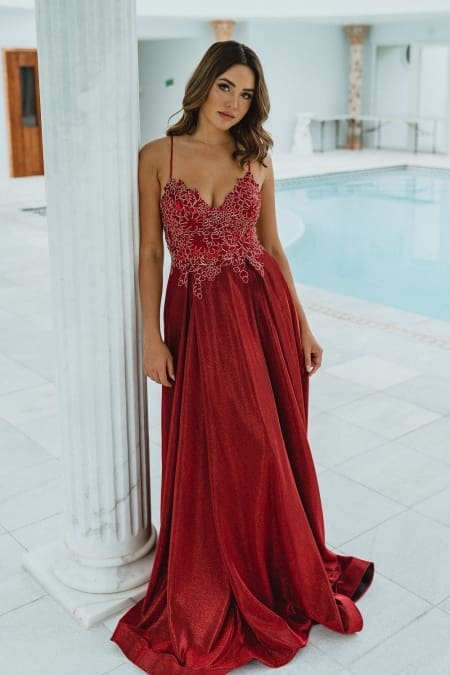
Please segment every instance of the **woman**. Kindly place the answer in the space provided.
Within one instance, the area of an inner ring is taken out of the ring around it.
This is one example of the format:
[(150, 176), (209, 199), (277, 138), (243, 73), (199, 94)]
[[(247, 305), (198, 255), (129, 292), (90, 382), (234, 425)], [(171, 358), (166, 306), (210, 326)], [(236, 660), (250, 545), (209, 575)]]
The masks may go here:
[[(262, 126), (269, 113), (269, 99), (259, 58), (249, 47), (234, 41), (212, 43), (187, 83), (181, 120), (167, 130), (167, 136), (144, 145), (139, 156), (139, 174), (141, 235), (139, 272), (144, 332), (144, 368), (147, 376), (162, 386), (162, 453), (161, 528), (146, 596), (121, 618), (111, 638), (136, 665), (152, 675), (210, 674), (223, 675), (254, 658), (272, 668), (288, 663), (307, 642), (311, 626), (316, 622), (343, 633), (360, 631), (364, 622), (354, 602), (369, 588), (375, 570), (372, 562), (333, 553), (326, 546), (319, 488), (307, 436), (308, 381), (321, 365), (322, 351), (307, 322), (276, 229), (273, 165), (268, 151), (274, 142)], [(162, 289), (163, 232), (172, 258), (164, 305), (164, 340), (160, 332), (160, 305)]]

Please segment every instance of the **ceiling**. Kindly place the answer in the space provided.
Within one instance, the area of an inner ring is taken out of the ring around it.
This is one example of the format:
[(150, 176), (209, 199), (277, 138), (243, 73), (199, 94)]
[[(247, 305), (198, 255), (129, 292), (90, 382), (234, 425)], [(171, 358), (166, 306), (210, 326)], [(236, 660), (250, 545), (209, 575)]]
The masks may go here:
[[(151, 0), (136, 0), (137, 16), (212, 20), (210, 19), (232, 19), (236, 20), (257, 19), (295, 19), (310, 22), (322, 22), (338, 24), (353, 23), (371, 23), (435, 19), (441, 17), (450, 17), (450, 0), (313, 0), (274, 0), (270, 3), (259, 0), (229, 0), (225, 3), (221, 0), (183, 0), (171, 0), (167, 2)], [(0, 0), (0, 7), (34, 10), (35, 0)], [(47, 0), (36, 0), (43, 3)]]

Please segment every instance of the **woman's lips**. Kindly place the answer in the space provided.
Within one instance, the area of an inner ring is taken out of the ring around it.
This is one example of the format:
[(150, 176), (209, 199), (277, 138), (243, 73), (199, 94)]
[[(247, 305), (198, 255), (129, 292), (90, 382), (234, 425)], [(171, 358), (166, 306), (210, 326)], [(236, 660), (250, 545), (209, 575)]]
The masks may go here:
[(223, 112), (219, 111), (219, 114), (225, 119), (229, 120), (234, 119), (234, 116)]

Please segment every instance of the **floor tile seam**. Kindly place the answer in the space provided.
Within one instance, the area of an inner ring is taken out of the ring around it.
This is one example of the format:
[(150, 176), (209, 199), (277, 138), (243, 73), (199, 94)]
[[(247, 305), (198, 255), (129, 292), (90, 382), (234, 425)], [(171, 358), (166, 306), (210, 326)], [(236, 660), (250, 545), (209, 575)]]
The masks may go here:
[[(439, 423), (443, 420), (450, 418), (450, 415), (445, 414), (440, 414), (439, 418), (434, 419), (423, 424), (411, 430), (404, 432), (394, 439), (391, 439), (409, 448), (413, 449), (427, 457), (431, 456), (419, 449), (412, 447), (405, 438), (408, 435), (419, 431), (423, 431), (427, 426), (431, 426), (434, 424)], [(444, 459), (439, 460), (446, 464), (450, 464), (450, 458), (448, 462)], [(440, 458), (432, 457), (436, 459)]]
[[(51, 384), (55, 385), (55, 382), (45, 377), (41, 374), (37, 372), (32, 370), (29, 366), (22, 362), (17, 360), (16, 358), (7, 357), (10, 361), (14, 361), (16, 365), (26, 370), (36, 376), (42, 379), (42, 381), (28, 386), (19, 387), (19, 388), (1, 392), (0, 397), (12, 395), (20, 393), (32, 388), (36, 386), (42, 386), (46, 385)], [(3, 354), (0, 355), (4, 356)]]
[(20, 610), (41, 600), (46, 597), (50, 597), (48, 593), (47, 592), (43, 592), (43, 594), (36, 598), (27, 602), (21, 604), (16, 607), (10, 609), (3, 613), (0, 613), (0, 618), (2, 618), (13, 612)]
[[(17, 464), (12, 470), (15, 471), (21, 471), (37, 467), (43, 464), (52, 460), (58, 460), (61, 464), (61, 459), (57, 457), (50, 453), (44, 448), (44, 452), (49, 456), (44, 459), (41, 459), (34, 463), (26, 464), (21, 462), (19, 467)], [(31, 452), (33, 452), (37, 450), (41, 451), (43, 447), (36, 441), (34, 441), (35, 445), (39, 447), (33, 449)], [(27, 440), (33, 440), (26, 436), (25, 434), (21, 433)], [(17, 427), (13, 427), (15, 432), (19, 431)], [(2, 417), (0, 419), (3, 423)]]
[[(437, 601), (433, 601), (419, 594), (417, 591), (407, 587), (396, 579), (392, 578), (390, 575), (385, 572), (381, 571), (377, 568), (377, 560), (373, 557), (373, 561), (375, 565), (375, 575), (382, 577), (402, 590), (406, 593), (410, 595), (424, 603), (428, 605), (427, 609), (422, 613), (426, 613), (434, 608), (438, 608), (441, 603), (444, 602), (447, 597), (443, 599)], [(343, 555), (349, 555), (349, 552), (344, 552)], [(360, 556), (363, 554), (359, 554), (359, 558)]]
[[(441, 384), (446, 386), (450, 384), (450, 376), (443, 376), (429, 375), (425, 372), (422, 372), (417, 375), (410, 377), (407, 379), (389, 385), (381, 390), (393, 397), (399, 398), (403, 398), (403, 392), (398, 393), (394, 391), (388, 391), (394, 389), (399, 386), (405, 384), (411, 385), (418, 384), (414, 381), (424, 377), (430, 377), (443, 380)], [(450, 415), (450, 408), (443, 410), (433, 410), (441, 415), (446, 416)], [(420, 403), (416, 403), (414, 400), (406, 399), (404, 400), (419, 405), (423, 405)]]
[[(126, 662), (122, 663), (112, 669), (98, 673), (98, 675), (114, 675), (114, 674), (119, 668), (123, 668)], [(138, 670), (136, 670), (136, 673), (138, 673)]]
[[(0, 421), (5, 424), (13, 428), (14, 431), (23, 435), (26, 439), (39, 447), (39, 449), (44, 451), (50, 455), (50, 459), (57, 459), (61, 460), (60, 456), (56, 456), (47, 449), (47, 447), (24, 431), (23, 428), (0, 416)], [(29, 421), (34, 421), (38, 419), (49, 417), (48, 415), (43, 415), (38, 418), (33, 418), (33, 420), (23, 421), (26, 425)], [(54, 416), (55, 414), (54, 412), (50, 416)], [(47, 459), (43, 461), (48, 461)]]
[(450, 488), (450, 484), (445, 487), (436, 491), (436, 492), (416, 502), (409, 507), (412, 510), (416, 511), (420, 515), (430, 519), (440, 525), (445, 527), (450, 530), (450, 524), (444, 522), (440, 520), (434, 516), (426, 514), (416, 508), (425, 502), (430, 499), (438, 496), (443, 493)]
[[(56, 514), (52, 514), (41, 519), (29, 525), (23, 525), (10, 530), (5, 527), (7, 533), (8, 533), (24, 548), (24, 544), (17, 540), (14, 533), (18, 532), (19, 530), (27, 528), (31, 525), (35, 525), (44, 521), (49, 520), (55, 517), (55, 515), (64, 515), (64, 511), (62, 510)], [(29, 549), (25, 546), (26, 552), (34, 549)]]
[[(316, 451), (312, 449), (312, 454), (314, 455), (314, 459), (316, 463), (320, 464), (322, 468), (322, 472), (326, 470), (333, 470), (343, 463), (347, 461), (353, 460), (363, 455), (371, 450), (371, 447), (366, 450), (358, 451), (354, 454), (349, 456), (343, 460), (339, 460), (336, 464), (324, 464), (322, 459), (320, 460), (315, 457)], [(385, 443), (380, 444), (384, 445)], [(378, 447), (380, 446), (375, 446)]]
[[(345, 405), (349, 405), (360, 398), (378, 393), (375, 389), (373, 392), (367, 393), (346, 403), (340, 403), (336, 406), (327, 410), (321, 410), (315, 414), (317, 416), (322, 415), (331, 416), (336, 421), (343, 422), (353, 427), (358, 431), (362, 430), (374, 436), (377, 436), (381, 444), (389, 440), (377, 432), (360, 427), (357, 423), (342, 418), (337, 415), (335, 415), (333, 411), (340, 407)], [(311, 391), (311, 399), (314, 397)], [(324, 421), (328, 424), (329, 422), (328, 420)]]
[[(361, 457), (366, 454), (376, 450), (385, 445), (389, 445), (390, 441), (386, 439), (381, 439), (381, 443), (373, 447), (359, 452), (351, 456), (339, 461), (331, 466), (326, 466), (327, 469), (331, 470), (335, 470), (337, 469), (339, 473), (343, 473), (338, 470), (339, 466), (346, 463), (356, 459), (357, 457)], [(350, 476), (344, 475), (348, 478)]]
[[(406, 444), (406, 442), (401, 440), (402, 437), (399, 437), (399, 439), (395, 439), (395, 442), (397, 442), (404, 447), (405, 447), (418, 453), (428, 460), (432, 459), (438, 462), (442, 463), (445, 468), (450, 467), (450, 458), (448, 461), (432, 455), (430, 455), (423, 451)], [(411, 432), (408, 432), (402, 436), (404, 436)], [(421, 430), (421, 427), (416, 428)], [(440, 420), (434, 420), (436, 422)]]
[[(400, 633), (408, 628), (414, 623), (422, 618), (435, 609), (432, 605), (431, 607), (422, 612), (399, 628), (395, 630), (382, 640), (376, 645), (371, 646), (364, 654), (360, 655), (354, 659), (349, 662), (350, 667), (354, 667), (355, 664), (361, 659), (369, 654), (381, 645), (389, 641)], [(395, 672), (389, 673), (389, 675), (397, 675), (400, 671), (396, 670)], [(357, 674), (357, 671), (354, 671), (356, 675), (362, 675), (359, 673)]]
[[(397, 436), (392, 437), (383, 435), (380, 431), (375, 432), (353, 420), (350, 422), (346, 419), (339, 416), (335, 411), (358, 402), (362, 399), (381, 394), (384, 392), (377, 390), (371, 391), (373, 392), (363, 394), (351, 400), (326, 409), (320, 410), (320, 412), (327, 412), (342, 421), (348, 422), (359, 429), (371, 433), (375, 433), (389, 441), (397, 441)], [(435, 418), (434, 420), (427, 422), (407, 431), (402, 433), (401, 435), (415, 431), (426, 425), (437, 421)], [(310, 399), (313, 403), (313, 395), (311, 392)], [(423, 408), (425, 411), (434, 413), (434, 411), (429, 411), (425, 408)], [(444, 415), (440, 415), (440, 417), (445, 417)]]
[[(408, 511), (412, 512), (416, 515), (444, 527), (450, 528), (420, 512), (416, 511), (413, 507), (406, 506), (400, 511), (390, 516), (382, 521), (352, 537), (352, 538), (339, 543), (339, 547), (343, 547), (351, 544), (353, 540), (357, 539), (384, 525), (391, 520), (403, 516)], [(435, 603), (399, 583), (399, 582), (384, 574), (384, 576), (401, 587), (405, 590), (414, 594), (433, 605), (438, 605), (444, 601), (448, 596), (443, 597)]]
[[(61, 474), (50, 479), (44, 479), (42, 482), (10, 495), (8, 497), (0, 499), (0, 512), (4, 505), (17, 499), (29, 496), (29, 493), (43, 488), (50, 489), (53, 487), (61, 486), (62, 482), (62, 472)], [(0, 523), (4, 528), (4, 526), (0, 519)]]
[[(321, 409), (318, 414), (325, 412), (330, 414), (334, 414), (335, 411), (348, 405), (359, 402), (362, 398), (366, 398), (364, 396), (357, 398), (353, 399), (347, 403), (341, 404), (341, 403), (334, 407), (325, 409)], [(358, 430), (367, 432), (372, 433), (376, 433), (381, 436), (379, 432), (374, 432), (366, 427), (362, 426), (356, 422), (352, 421), (349, 423), (358, 428)], [(333, 415), (338, 419), (341, 421), (348, 422), (348, 420), (338, 415)], [(381, 437), (388, 441), (396, 440), (397, 439), (385, 436)]]
[[(21, 391), (26, 391), (35, 389), (46, 386), (49, 384), (53, 385), (54, 393), (56, 393), (56, 387), (54, 383), (50, 381), (46, 381), (48, 382), (35, 384), (28, 387), (24, 387)], [(10, 394), (0, 394), (0, 400), (3, 396), (7, 396)]]
[[(413, 375), (410, 375), (400, 381), (383, 386), (374, 387), (370, 384), (362, 383), (345, 375), (334, 372), (330, 372), (335, 366), (324, 367), (323, 371), (329, 375), (335, 377), (337, 377), (343, 381), (348, 382), (370, 388), (370, 393), (374, 393), (378, 392), (383, 393), (390, 388), (410, 381), (414, 379), (425, 375), (425, 373), (419, 372)], [(355, 359), (350, 358), (348, 360), (336, 365), (336, 367), (346, 365)], [(386, 392), (395, 397), (400, 398), (398, 395)], [(448, 379), (450, 383), (450, 377)]]
[[(397, 505), (401, 506), (406, 509), (410, 509), (410, 506), (399, 501), (399, 500), (389, 496), (370, 486), (356, 479), (355, 479), (340, 471), (335, 471), (330, 468), (329, 470), (346, 479), (364, 488), (369, 490), (379, 496), (392, 502)], [(319, 481), (320, 483), (320, 476)]]
[[(328, 651), (324, 649), (317, 644), (311, 638), (311, 643), (314, 647), (316, 649), (326, 658), (330, 660), (335, 664), (336, 668), (339, 668), (345, 671), (346, 673), (349, 672), (349, 664), (341, 661), (335, 656)], [(350, 637), (350, 634), (347, 634), (347, 637)], [(306, 644), (306, 649), (308, 646)]]
[[(370, 447), (364, 450), (360, 450), (349, 456), (336, 462), (335, 464), (324, 464), (322, 460), (317, 460), (322, 466), (325, 469), (333, 470), (334, 469), (348, 461), (355, 460), (359, 457), (361, 457), (366, 453), (381, 447), (382, 446), (390, 443), (390, 441), (386, 439), (381, 438), (380, 443), (373, 447)], [(313, 450), (314, 455), (317, 453)]]
[[(439, 608), (439, 605), (446, 600), (449, 596), (435, 602), (421, 595), (416, 591), (404, 585), (384, 572), (380, 571), (377, 567), (377, 560), (373, 559), (375, 566), (375, 574), (377, 577), (381, 577), (408, 594), (419, 600), (427, 605), (427, 608), (421, 613), (426, 613), (435, 608)], [(347, 556), (349, 555), (348, 551), (342, 550), (341, 546), (331, 546), (332, 550), (336, 551), (342, 555)], [(443, 610), (445, 614), (449, 615), (450, 613)], [(359, 556), (364, 555), (360, 553)]]
[[(449, 416), (450, 412), (444, 412), (428, 407), (422, 403), (418, 403), (415, 401), (405, 398), (398, 394), (389, 392), (385, 389), (381, 389), (383, 390), (376, 390), (381, 393), (385, 393), (387, 395), (400, 401), (412, 404), (424, 409), (428, 412), (431, 412), (437, 414), (441, 417)], [(444, 379), (448, 380), (449, 385), (450, 383), (450, 377)], [(407, 383), (407, 380), (403, 381)]]
[[(387, 393), (383, 390), (374, 390), (370, 392), (344, 403), (340, 403), (336, 406), (332, 408), (329, 408), (330, 414), (339, 409), (358, 401), (362, 398), (380, 395), (384, 395), (390, 398), (394, 398), (401, 402), (413, 405), (427, 412), (437, 415), (439, 419), (441, 418), (450, 417), (447, 414), (439, 413), (420, 404), (412, 402), (397, 396)], [(402, 432), (399, 437), (411, 432), (419, 429), (423, 426), (437, 422), (437, 418), (424, 423), (406, 432)], [(397, 436), (393, 437), (385, 437), (391, 440), (396, 440)], [(353, 421), (349, 423), (359, 427), (357, 423)], [(372, 430), (361, 427), (367, 431), (371, 431)], [(376, 432), (370, 432), (373, 433), (379, 433), (379, 435), (383, 436), (383, 434)]]
[[(22, 542), (18, 541), (11, 531), (7, 530), (6, 534), (8, 534), (13, 541), (14, 542), (22, 549), (21, 554), (23, 555), (29, 552), (29, 550)], [(18, 567), (20, 570), (21, 566), (21, 563), (19, 563)]]
[[(343, 403), (341, 402), (328, 408), (324, 409), (320, 409), (320, 413), (324, 412), (332, 414), (336, 410), (347, 405), (350, 405), (366, 397), (369, 397), (374, 395), (380, 393), (378, 390), (374, 390), (360, 394), (359, 394), (350, 400)], [(314, 390), (310, 387), (310, 399), (313, 404), (317, 406), (314, 402)], [(365, 431), (369, 431), (365, 428), (360, 426), (352, 421), (351, 424), (353, 424), (359, 428), (363, 428)], [(340, 378), (343, 382), (344, 382), (344, 378)], [(337, 416), (342, 421), (341, 417)], [(333, 373), (333, 377), (339, 377), (335, 376)], [(348, 421), (347, 419), (343, 421)]]
[[(28, 470), (35, 470), (45, 464), (50, 463), (54, 464), (58, 471), (58, 475), (51, 477), (44, 478), (42, 484), (50, 483), (56, 479), (60, 480), (62, 468), (62, 463), (61, 459), (52, 455), (48, 453), (49, 457), (32, 464), (25, 466), (16, 467), (11, 471), (18, 472)], [(26, 492), (37, 487), (40, 487), (41, 483), (36, 484), (21, 490), (18, 494), (22, 495)], [(9, 497), (6, 497), (6, 499), (0, 499), (0, 504), (8, 500), (12, 497), (17, 495), (14, 494)]]
[[(435, 460), (443, 465), (443, 468), (450, 466), (450, 460), (447, 462), (446, 460), (431, 456), (401, 440), (405, 436), (412, 432), (405, 432), (405, 434), (394, 439), (383, 439), (381, 443), (366, 450), (357, 453), (357, 454), (340, 461), (332, 466), (336, 467), (346, 462), (361, 456), (366, 453), (378, 450), (383, 446), (392, 443), (397, 443), (405, 449), (412, 451), (422, 457)], [(433, 422), (429, 422), (428, 424), (433, 424)], [(419, 430), (422, 427), (418, 427)], [(435, 422), (439, 420), (434, 420)]]
[[(339, 547), (345, 547), (349, 544), (351, 544), (354, 540), (366, 535), (375, 530), (385, 525), (390, 521), (394, 519), (404, 515), (408, 511), (413, 510), (404, 505), (394, 502), (396, 504), (403, 507), (402, 510), (396, 512), (390, 515), (378, 522), (364, 530), (363, 530), (347, 539), (339, 542)], [(325, 525), (327, 525), (326, 518), (325, 514)], [(416, 514), (425, 517), (423, 514)]]
[[(400, 632), (415, 621), (415, 619), (419, 619), (433, 609), (433, 606), (431, 606), (416, 616), (416, 617), (409, 620), (404, 624), (390, 633), (386, 636), (375, 642), (369, 647), (358, 655), (357, 657), (353, 658), (347, 663), (346, 668), (350, 667), (354, 664), (360, 659), (364, 657), (372, 651), (379, 647), (393, 636), (394, 636)], [(356, 671), (351, 671), (356, 673)], [(361, 675), (361, 673), (356, 674)]]
[[(413, 511), (413, 507), (420, 502), (430, 498), (449, 488), (450, 484), (446, 485), (444, 488), (440, 489), (435, 493), (429, 495), (423, 500), (419, 500), (419, 502), (415, 502), (406, 504), (398, 499), (384, 493), (356, 479), (351, 477), (345, 473), (341, 471), (334, 471), (341, 476), (356, 483), (361, 486), (374, 492), (380, 496), (390, 500), (397, 504), (406, 508)], [(445, 523), (442, 523), (434, 518), (423, 513), (418, 512), (423, 516), (440, 523), (449, 528), (450, 526)], [(330, 469), (332, 471), (334, 470)]]
[(8, 530), (2, 521), (0, 519), (0, 525), (9, 533), (11, 533), (21, 528), (24, 528), (29, 526), (36, 525), (42, 521), (43, 520), (63, 513), (62, 509), (59, 510), (52, 513), (44, 518), (24, 523), (20, 525), (12, 530)]
[[(409, 509), (415, 511), (415, 513), (424, 517), (431, 521), (439, 526), (447, 528), (450, 532), (450, 525), (438, 519), (434, 516), (426, 514), (421, 511), (414, 509), (415, 504)], [(431, 495), (429, 498), (434, 496), (435, 495)]]
[(408, 337), (421, 342), (425, 342), (442, 349), (446, 350), (450, 350), (450, 339), (441, 338), (437, 338), (432, 335), (411, 330), (394, 323), (389, 323), (358, 315), (345, 311), (340, 311), (328, 306), (316, 303), (305, 301), (305, 305), (310, 309), (319, 313), (328, 315), (338, 320), (345, 321), (355, 324), (378, 328), (387, 332), (396, 332), (404, 337)]
[[(410, 511), (419, 516), (435, 524), (448, 530), (450, 530), (450, 526), (440, 522), (431, 516), (428, 515), (415, 509), (416, 503), (414, 503), (414, 504), (407, 507), (408, 511)], [(428, 498), (429, 498), (435, 495), (430, 495)], [(448, 486), (445, 488), (444, 489), (448, 489)]]
[[(41, 442), (37, 440), (33, 437), (26, 433), (21, 425), (25, 425), (36, 422), (49, 417), (53, 417), (58, 416), (58, 411), (53, 411), (55, 412), (40, 415), (35, 417), (34, 416), (27, 419), (15, 420), (17, 421), (13, 423), (10, 419), (5, 418), (0, 415), (0, 421), (9, 425), (13, 427), (14, 431), (19, 433), (24, 436), (30, 441), (34, 443), (39, 446), (39, 449), (42, 449), (52, 456), (50, 458), (60, 459), (48, 450)], [(38, 386), (45, 386), (43, 385), (35, 385)]]

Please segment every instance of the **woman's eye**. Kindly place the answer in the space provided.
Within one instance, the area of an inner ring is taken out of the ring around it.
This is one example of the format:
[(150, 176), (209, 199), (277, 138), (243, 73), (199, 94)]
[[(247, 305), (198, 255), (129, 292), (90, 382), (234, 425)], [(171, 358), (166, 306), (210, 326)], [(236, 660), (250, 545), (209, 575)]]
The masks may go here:
[[(219, 83), (218, 86), (221, 89), (227, 91), (230, 89), (229, 85), (225, 83)], [(244, 92), (242, 96), (246, 99), (244, 100), (251, 100), (253, 96), (252, 94), (248, 92)]]

